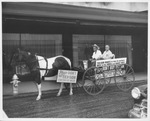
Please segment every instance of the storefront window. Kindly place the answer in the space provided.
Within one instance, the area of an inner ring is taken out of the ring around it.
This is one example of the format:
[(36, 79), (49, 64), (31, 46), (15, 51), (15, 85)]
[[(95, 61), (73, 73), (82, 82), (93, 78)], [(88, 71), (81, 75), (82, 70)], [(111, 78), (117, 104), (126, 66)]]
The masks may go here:
[(73, 35), (73, 62), (74, 66), (77, 66), (81, 64), (83, 60), (87, 60), (91, 58), (93, 53), (92, 45), (95, 44), (97, 44), (100, 48), (101, 52), (103, 53), (105, 49), (105, 45), (107, 44), (110, 45), (110, 49), (117, 59), (118, 58), (127, 57), (127, 63), (131, 65), (132, 65), (132, 49), (131, 36), (112, 35), (111, 35)]
[(7, 33), (3, 34), (3, 51), (10, 55), (12, 51), (16, 49), (21, 47), (22, 48), (31, 52), (36, 53), (42, 56), (47, 57), (52, 57), (57, 55), (61, 55), (62, 53), (62, 35), (58, 35), (42, 34), (14, 34)]
[[(41, 56), (48, 58), (53, 57), (58, 55), (62, 55), (62, 35), (58, 35), (42, 34), (21, 34), (7, 33), (3, 33), (3, 42), (2, 40), (3, 48), (3, 69), (4, 73), (8, 74), (7, 70), (9, 71), (11, 70), (7, 67), (11, 67), (15, 63), (13, 59), (13, 55), (16, 51), (17, 53), (17, 49), (20, 48), (26, 51), (28, 51), (32, 53), (36, 53)], [(13, 66), (13, 71), (15, 71), (16, 67)]]
[(92, 46), (93, 44), (97, 44), (100, 48), (101, 51), (105, 50), (104, 49), (104, 36), (102, 35), (73, 35), (73, 56), (74, 54), (73, 58), (73, 62), (74, 66), (77, 66), (81, 64), (83, 60), (87, 60), (91, 58), (92, 58), (93, 50)]

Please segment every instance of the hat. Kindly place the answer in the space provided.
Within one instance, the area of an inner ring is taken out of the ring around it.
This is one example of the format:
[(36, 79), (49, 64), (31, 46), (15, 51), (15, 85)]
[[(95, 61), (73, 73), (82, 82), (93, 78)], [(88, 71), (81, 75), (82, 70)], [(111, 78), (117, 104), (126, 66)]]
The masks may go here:
[(95, 44), (91, 46), (96, 47), (98, 48), (96, 49), (100, 49), (101, 48), (97, 45)]

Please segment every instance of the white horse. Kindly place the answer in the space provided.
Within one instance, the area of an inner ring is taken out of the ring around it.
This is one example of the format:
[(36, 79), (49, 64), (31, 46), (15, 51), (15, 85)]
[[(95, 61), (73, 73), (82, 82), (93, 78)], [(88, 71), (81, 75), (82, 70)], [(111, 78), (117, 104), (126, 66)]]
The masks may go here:
[[(37, 85), (38, 92), (38, 96), (37, 96), (36, 100), (40, 100), (42, 95), (41, 86), (42, 77), (46, 75), (47, 75), (47, 69), (48, 71), (48, 75), (50, 71), (54, 75), (52, 76), (57, 75), (58, 69), (71, 69), (71, 63), (70, 59), (69, 59), (66, 57), (62, 56), (62, 55), (49, 58), (45, 59), (44, 57), (40, 56), (34, 55), (29, 52), (19, 50), (18, 56), (16, 53), (16, 55), (17, 61), (21, 61), (27, 63), (25, 64), (29, 67), (31, 74), (31, 75), (36, 83)], [(61, 83), (59, 90), (57, 94), (57, 96), (60, 96), (61, 95), (64, 83)], [(72, 83), (70, 83), (70, 91), (69, 95), (73, 95)], [(65, 64), (67, 64), (70, 66), (66, 68), (64, 68), (64, 66)], [(57, 70), (56, 68), (54, 73), (54, 67), (56, 64), (57, 68)], [(50, 74), (51, 76), (51, 73)]]

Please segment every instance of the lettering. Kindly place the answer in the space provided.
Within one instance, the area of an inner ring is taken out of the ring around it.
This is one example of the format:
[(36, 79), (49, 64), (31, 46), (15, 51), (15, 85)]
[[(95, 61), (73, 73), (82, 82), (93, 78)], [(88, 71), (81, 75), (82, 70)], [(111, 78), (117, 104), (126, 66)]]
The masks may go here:
[(96, 63), (96, 67), (102, 67), (105, 74), (105, 77), (110, 77), (123, 75), (125, 72), (123, 73), (119, 72), (121, 71), (117, 71), (115, 72), (116, 67), (118, 70), (119, 68), (123, 69), (124, 67), (124, 65), (120, 66), (122, 64), (126, 64), (126, 62), (127, 58), (118, 58), (116, 59), (102, 60), (97, 60)]
[(65, 70), (60, 70), (58, 71), (57, 82), (73, 83), (76, 83), (77, 77), (78, 72), (77, 71)]

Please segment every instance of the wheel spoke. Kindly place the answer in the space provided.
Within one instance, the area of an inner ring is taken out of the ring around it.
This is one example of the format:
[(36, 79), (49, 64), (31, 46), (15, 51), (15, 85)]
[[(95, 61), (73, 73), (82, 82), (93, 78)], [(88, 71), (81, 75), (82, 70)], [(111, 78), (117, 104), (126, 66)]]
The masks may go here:
[(125, 90), (126, 88), (126, 81), (124, 84), (125, 89), (124, 87)]
[(86, 75), (86, 79), (91, 80), (93, 80), (91, 77), (87, 76)]
[(85, 86), (87, 91), (88, 89), (89, 91), (90, 86)]
[(134, 80), (128, 79), (127, 80), (128, 82), (132, 82)]
[(129, 71), (130, 72), (131, 69), (130, 67), (126, 73), (127, 75)]
[(95, 85), (95, 88), (96, 86), (99, 91), (100, 89), (99, 85)]
[(90, 92), (92, 92), (93, 86), (91, 86)]
[(126, 68), (125, 72), (127, 72), (128, 68), (128, 66), (126, 66)]
[(133, 75), (131, 76), (126, 76), (127, 79), (131, 79), (132, 80), (133, 79), (134, 81), (134, 76)]
[(87, 76), (91, 77), (92, 75), (93, 74), (89, 74), (89, 72), (87, 72)]
[[(97, 86), (95, 84), (95, 89), (97, 93)], [(99, 90), (98, 89), (98, 91), (99, 91)]]
[(105, 80), (107, 85), (108, 84), (109, 84), (111, 80), (111, 78), (106, 78)]
[(95, 86), (93, 86), (93, 91), (95, 94)]
[(125, 85), (124, 83), (121, 83), (122, 88), (124, 89)]
[(90, 81), (90, 77), (89, 76), (85, 76), (86, 78), (84, 79), (89, 79)]
[(125, 75), (125, 76), (129, 76), (135, 74), (132, 72), (130, 73)]

